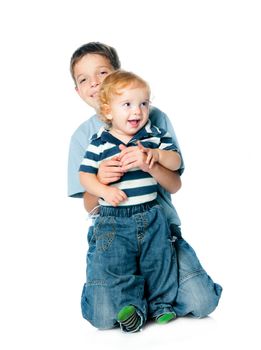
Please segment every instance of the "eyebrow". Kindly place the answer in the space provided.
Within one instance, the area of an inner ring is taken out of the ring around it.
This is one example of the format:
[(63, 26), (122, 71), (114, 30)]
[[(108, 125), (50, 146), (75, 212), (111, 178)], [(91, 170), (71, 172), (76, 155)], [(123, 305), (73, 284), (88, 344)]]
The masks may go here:
[[(127, 99), (123, 100), (120, 100), (120, 104), (121, 103), (131, 102), (131, 99)], [(148, 102), (150, 102), (150, 99), (148, 98), (144, 99), (143, 99), (139, 102), (141, 103), (145, 101)]]
[(82, 77), (85, 77), (85, 75), (81, 73), (81, 75), (80, 73), (77, 77), (76, 75), (76, 80), (77, 80)]
[(109, 68), (110, 70), (110, 67), (108, 66), (100, 66), (98, 67), (99, 69), (104, 68)]

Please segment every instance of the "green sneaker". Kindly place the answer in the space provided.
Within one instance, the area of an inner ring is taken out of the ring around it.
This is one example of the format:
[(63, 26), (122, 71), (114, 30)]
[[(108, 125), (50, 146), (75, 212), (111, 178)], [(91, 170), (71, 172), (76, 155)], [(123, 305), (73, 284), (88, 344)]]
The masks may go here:
[(137, 312), (135, 307), (131, 305), (129, 305), (124, 307), (118, 312), (117, 319), (120, 324), (123, 331), (128, 332), (132, 332), (130, 333), (136, 332), (140, 329), (141, 325), (141, 319)]
[(176, 318), (176, 314), (174, 313), (165, 313), (167, 314), (163, 314), (157, 317), (156, 318), (156, 323), (161, 324), (165, 324)]
[(118, 314), (117, 319), (119, 322), (123, 322), (127, 320), (129, 318), (135, 313), (136, 313), (136, 310), (134, 306), (130, 305), (123, 307)]

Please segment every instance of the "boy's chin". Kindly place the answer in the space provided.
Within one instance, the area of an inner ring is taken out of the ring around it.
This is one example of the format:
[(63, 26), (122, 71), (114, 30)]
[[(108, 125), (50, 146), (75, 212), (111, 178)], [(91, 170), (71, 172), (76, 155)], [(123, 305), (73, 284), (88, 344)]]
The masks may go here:
[(99, 105), (98, 101), (94, 100), (85, 100), (85, 101), (87, 104), (89, 106), (94, 109), (95, 109), (96, 113), (99, 109)]

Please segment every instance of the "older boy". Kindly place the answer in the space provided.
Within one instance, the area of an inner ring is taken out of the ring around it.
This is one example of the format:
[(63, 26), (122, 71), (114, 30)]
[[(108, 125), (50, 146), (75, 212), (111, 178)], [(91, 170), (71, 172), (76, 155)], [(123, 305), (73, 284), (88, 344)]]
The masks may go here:
[[(167, 217), (173, 236), (177, 238), (175, 242), (175, 246), (177, 255), (179, 272), (179, 287), (174, 308), (177, 316), (184, 316), (190, 314), (196, 317), (204, 317), (212, 313), (218, 304), (222, 289), (220, 285), (214, 283), (202, 267), (192, 247), (182, 238), (180, 228), (180, 220), (172, 203), (170, 193), (164, 190), (162, 186), (158, 185), (158, 193), (157, 200), (163, 207)], [(98, 104), (98, 96), (100, 85), (104, 78), (113, 71), (120, 68), (120, 62), (117, 53), (114, 48), (97, 42), (92, 42), (82, 46), (75, 51), (71, 59), (71, 73), (75, 83), (76, 90), (81, 98), (97, 112)], [(103, 124), (96, 114), (79, 126), (72, 136), (70, 145), (68, 171), (68, 195), (72, 197), (84, 198), (84, 204), (87, 211), (91, 211), (98, 204), (98, 198), (87, 193), (80, 184), (78, 172), (83, 156), (88, 146), (91, 135), (95, 134)], [(98, 173), (99, 182), (106, 184), (119, 180), (123, 173), (118, 158), (111, 158), (113, 159), (101, 163)], [(158, 127), (168, 130), (176, 144), (178, 144), (176, 136), (169, 120), (165, 114), (156, 108), (152, 108), (150, 115), (151, 122)], [(157, 170), (166, 181), (171, 182), (175, 189), (173, 192), (178, 191), (181, 186), (180, 175), (184, 169), (182, 167), (179, 173), (171, 171), (159, 165)], [(86, 283), (83, 289), (81, 303), (83, 316), (85, 317), (88, 306), (88, 302), (85, 291), (86, 289)], [(104, 324), (104, 328), (110, 328), (111, 325)], [(132, 160), (127, 160), (127, 165), (131, 165)]]

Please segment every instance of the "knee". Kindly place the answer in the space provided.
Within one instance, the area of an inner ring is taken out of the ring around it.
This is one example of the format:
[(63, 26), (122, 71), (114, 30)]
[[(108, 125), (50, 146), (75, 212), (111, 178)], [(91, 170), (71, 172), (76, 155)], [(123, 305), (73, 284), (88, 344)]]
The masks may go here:
[(208, 281), (209, 282), (204, 284), (204, 283), (199, 285), (199, 287), (196, 292), (193, 293), (193, 297), (191, 301), (192, 302), (191, 309), (191, 313), (194, 317), (201, 318), (207, 317), (209, 315), (215, 310), (219, 302), (222, 290), (221, 286), (212, 282)]
[(179, 287), (178, 295), (176, 301), (176, 305), (177, 315), (180, 316), (191, 315), (198, 318), (203, 318), (211, 314), (216, 308), (218, 304), (222, 291), (222, 287), (214, 283), (208, 275), (204, 274), (192, 277), (184, 282)]
[[(117, 322), (115, 318), (116, 312), (114, 308), (112, 303), (106, 297), (106, 293), (103, 293), (103, 298), (98, 298), (98, 301), (96, 298), (99, 292), (93, 293), (93, 288), (87, 288), (85, 283), (83, 290), (81, 298), (81, 304), (82, 316), (96, 328), (101, 330), (105, 330), (110, 329), (117, 327)], [(101, 288), (97, 289), (100, 290)]]
[(212, 299), (203, 299), (203, 298), (195, 300), (190, 314), (197, 318), (202, 318), (206, 317), (212, 313), (215, 309), (217, 305), (217, 303), (212, 301), (214, 300)]

